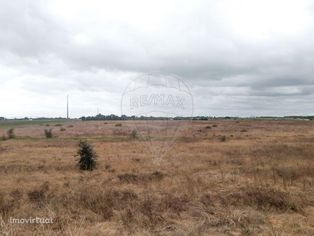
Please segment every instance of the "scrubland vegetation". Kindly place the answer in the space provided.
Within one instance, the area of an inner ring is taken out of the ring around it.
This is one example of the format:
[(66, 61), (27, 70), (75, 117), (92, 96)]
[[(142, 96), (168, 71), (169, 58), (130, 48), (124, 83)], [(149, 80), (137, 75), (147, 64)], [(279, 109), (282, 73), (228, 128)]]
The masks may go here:
[[(314, 121), (228, 120), (214, 120), (212, 121), (193, 121), (187, 129), (183, 137), (179, 137), (167, 154), (156, 164), (153, 160), (144, 141), (138, 138), (138, 133), (128, 127), (127, 122), (101, 121), (73, 121), (48, 125), (55, 128), (51, 137), (47, 137), (46, 124), (32, 123), (12, 127), (0, 126), (0, 136), (5, 135), (10, 128), (14, 129), (14, 138), (0, 140), (0, 233), (6, 235), (177, 235), (314, 235)], [(92, 171), (85, 171), (77, 166), (79, 140), (85, 140), (89, 146), (81, 143), (81, 149), (90, 154), (97, 153), (97, 168)], [(53, 224), (10, 224), (9, 218), (36, 217), (53, 217)], [(161, 132), (155, 142), (156, 146), (163, 141)], [(145, 125), (145, 121), (138, 121), (138, 126)], [(154, 121), (155, 126), (161, 125), (158, 121)], [(64, 131), (59, 127), (68, 127)]]

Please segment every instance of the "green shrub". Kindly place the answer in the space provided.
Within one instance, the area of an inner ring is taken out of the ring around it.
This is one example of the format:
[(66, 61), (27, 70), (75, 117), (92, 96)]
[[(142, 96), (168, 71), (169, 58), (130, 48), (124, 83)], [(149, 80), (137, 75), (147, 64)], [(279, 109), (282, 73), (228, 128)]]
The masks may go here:
[(133, 139), (137, 139), (138, 137), (138, 133), (136, 129), (133, 129), (130, 135), (131, 138)]
[(44, 131), (46, 139), (47, 138), (52, 138), (53, 137), (52, 130), (53, 129), (45, 129)]
[(221, 142), (225, 142), (226, 140), (226, 136), (225, 135), (221, 135), (220, 137), (219, 135), (219, 139)]
[(14, 129), (12, 128), (8, 130), (7, 133), (7, 137), (8, 139), (12, 139), (15, 138)]
[(66, 129), (64, 128), (60, 128), (60, 131), (66, 131)]
[(79, 146), (78, 154), (80, 157), (79, 162), (78, 160), (78, 165), (81, 170), (89, 170), (91, 171), (96, 168), (96, 154), (93, 149), (91, 145), (85, 141), (80, 141)]

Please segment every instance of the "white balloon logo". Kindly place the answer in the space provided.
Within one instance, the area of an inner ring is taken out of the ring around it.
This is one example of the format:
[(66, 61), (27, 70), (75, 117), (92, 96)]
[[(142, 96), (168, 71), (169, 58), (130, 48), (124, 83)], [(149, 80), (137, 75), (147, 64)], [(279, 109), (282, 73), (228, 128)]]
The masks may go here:
[[(121, 103), (121, 111), (122, 115), (134, 116), (134, 120), (128, 122), (131, 127), (137, 131), (141, 140), (147, 146), (155, 160), (160, 160), (161, 157), (165, 155), (175, 141), (188, 126), (193, 115), (193, 97), (187, 85), (182, 80), (177, 77), (172, 75), (152, 74), (146, 74), (139, 77), (128, 85), (122, 96)], [(144, 121), (136, 121), (139, 119)]]

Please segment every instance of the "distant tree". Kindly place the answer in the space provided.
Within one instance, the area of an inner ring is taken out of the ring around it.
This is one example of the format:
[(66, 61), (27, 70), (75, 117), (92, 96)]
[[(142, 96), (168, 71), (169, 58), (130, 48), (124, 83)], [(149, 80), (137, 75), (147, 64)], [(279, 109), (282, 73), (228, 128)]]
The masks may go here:
[(85, 141), (80, 141), (79, 146), (78, 154), (80, 158), (79, 157), (78, 165), (81, 170), (89, 170), (91, 171), (96, 168), (96, 154), (93, 149), (91, 145)]

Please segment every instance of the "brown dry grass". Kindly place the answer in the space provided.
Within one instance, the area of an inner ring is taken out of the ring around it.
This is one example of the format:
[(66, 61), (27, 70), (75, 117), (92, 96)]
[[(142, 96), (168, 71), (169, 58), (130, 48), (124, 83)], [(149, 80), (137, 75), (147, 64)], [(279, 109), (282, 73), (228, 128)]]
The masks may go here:
[[(153, 159), (146, 142), (129, 137), (133, 127), (129, 127), (127, 122), (88, 122), (72, 121), (49, 125), (53, 130), (54, 138), (46, 139), (44, 134), (45, 124), (24, 125), (13, 127), (17, 138), (0, 142), (0, 233), (6, 235), (314, 235), (314, 121), (215, 120), (215, 121), (196, 121), (190, 124), (162, 159), (156, 163)], [(94, 147), (98, 155), (98, 169), (91, 172), (80, 172), (75, 165), (77, 145), (80, 138), (88, 140)], [(146, 132), (155, 140), (148, 145), (161, 145), (166, 140), (171, 143), (169, 137), (163, 136), (165, 128), (161, 122), (155, 121), (148, 124), (152, 131)], [(9, 218), (36, 217), (53, 217), (54, 223), (45, 225), (35, 224), (9, 224)], [(148, 123), (138, 121), (135, 126), (143, 132)], [(0, 136), (8, 130), (6, 126), (0, 130)], [(67, 130), (61, 131), (62, 126)]]

